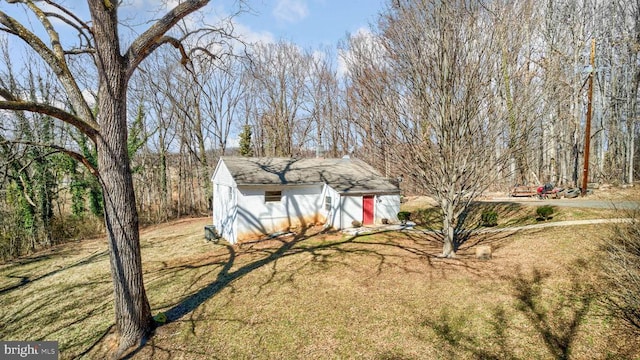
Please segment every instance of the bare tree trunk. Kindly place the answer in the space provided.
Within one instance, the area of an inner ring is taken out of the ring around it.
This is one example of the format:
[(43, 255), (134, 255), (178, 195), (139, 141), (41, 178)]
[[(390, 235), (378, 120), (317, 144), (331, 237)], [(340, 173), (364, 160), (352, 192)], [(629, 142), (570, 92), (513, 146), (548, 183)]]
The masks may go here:
[[(137, 344), (149, 335), (153, 327), (153, 322), (150, 308), (143, 283), (138, 226), (138, 214), (135, 206), (133, 185), (127, 157), (126, 141), (121, 142), (114, 136), (109, 131), (105, 129), (102, 136), (98, 140), (98, 155), (101, 168), (101, 182), (104, 196), (105, 222), (109, 240), (111, 270), (114, 286), (114, 293), (117, 330), (120, 336), (119, 353)], [(104, 105), (100, 108), (105, 109)]]
[(451, 258), (455, 256), (455, 229), (454, 208), (453, 202), (448, 199), (442, 199), (441, 204), (441, 208), (443, 212), (443, 242), (444, 240), (442, 257)]
[[(634, 164), (636, 123), (637, 101), (638, 88), (640, 85), (640, 69), (633, 75), (633, 80), (630, 85), (631, 85), (629, 100), (629, 111), (627, 121), (627, 130), (629, 133), (627, 163), (627, 183), (633, 186), (634, 176)], [(638, 36), (640, 38), (640, 20), (636, 20), (638, 24), (637, 26)], [(637, 58), (636, 53), (630, 58)]]
[[(154, 324), (143, 281), (139, 237), (138, 216), (128, 154), (127, 141), (126, 97), (127, 89), (126, 66), (119, 53), (119, 38), (113, 29), (117, 27), (117, 16), (115, 11), (108, 12), (91, 9), (95, 20), (94, 31), (97, 51), (95, 58), (98, 65), (100, 78), (98, 93), (98, 121), (101, 127), (100, 133), (96, 138), (96, 143), (100, 173), (100, 181), (104, 196), (105, 223), (109, 241), (111, 273), (113, 279), (114, 291), (116, 324), (119, 337), (119, 345), (115, 354), (118, 358), (129, 348), (140, 344), (150, 335)], [(103, 7), (102, 3), (90, 3), (91, 6)]]

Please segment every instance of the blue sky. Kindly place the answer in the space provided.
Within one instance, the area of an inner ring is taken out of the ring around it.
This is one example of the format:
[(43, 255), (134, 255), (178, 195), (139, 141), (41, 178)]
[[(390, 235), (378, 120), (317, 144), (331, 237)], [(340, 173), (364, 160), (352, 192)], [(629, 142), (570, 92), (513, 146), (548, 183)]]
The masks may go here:
[[(306, 50), (320, 50), (325, 47), (335, 48), (339, 41), (345, 39), (348, 33), (354, 34), (360, 30), (367, 29), (369, 25), (376, 22), (378, 13), (382, 11), (387, 0), (245, 0), (244, 5), (250, 7), (250, 11), (242, 13), (233, 20), (237, 33), (244, 36), (248, 42), (259, 41), (274, 42), (280, 40), (291, 41)], [(157, 18), (165, 13), (167, 9), (175, 6), (181, 0), (125, 0), (121, 9), (120, 20), (140, 31), (146, 29), (146, 21), (152, 18)], [(239, 0), (212, 0), (201, 12), (210, 24), (216, 24), (216, 18), (226, 17), (237, 9)], [(88, 11), (84, 2), (63, 0), (62, 3), (84, 19), (88, 20)], [(22, 7), (0, 2), (0, 10), (6, 11), (20, 21), (24, 20)], [(69, 39), (75, 40), (76, 36), (67, 26), (60, 27), (63, 42), (68, 38), (66, 31), (69, 31)], [(129, 31), (123, 28), (123, 34)]]
[[(246, 0), (246, 4), (251, 7), (251, 11), (241, 14), (233, 20), (235, 30), (249, 42), (258, 41), (274, 42), (280, 40), (288, 41), (298, 45), (301, 49), (314, 51), (335, 50), (340, 41), (346, 39), (347, 35), (368, 29), (370, 25), (376, 22), (377, 16), (384, 8), (387, 0)], [(132, 26), (123, 28), (123, 34), (133, 29), (134, 34), (147, 28), (146, 20), (162, 16), (168, 8), (175, 6), (180, 0), (124, 0), (120, 20)], [(226, 17), (237, 8), (237, 0), (213, 0), (201, 11), (208, 22), (215, 24), (217, 18)], [(83, 19), (89, 19), (85, 1), (71, 0), (60, 1)], [(0, 9), (24, 22), (24, 10), (19, 6), (0, 1)], [(59, 27), (64, 44), (68, 40), (75, 43), (77, 37), (67, 26)], [(14, 51), (15, 65), (20, 66), (24, 60), (22, 51)], [(34, 25), (34, 31), (42, 35), (42, 29), (36, 22), (24, 23)], [(60, 26), (59, 21), (55, 26)], [(230, 139), (231, 143), (236, 139)]]
[[(269, 41), (285, 40), (290, 41), (305, 49), (318, 49), (325, 46), (334, 47), (349, 33), (355, 34), (358, 30), (368, 28), (370, 23), (375, 23), (378, 14), (385, 6), (385, 0), (254, 0), (248, 2), (252, 9), (252, 13), (244, 13), (234, 20), (239, 26), (238, 30), (244, 33), (252, 39), (261, 39)], [(224, 0), (226, 11), (230, 10), (233, 0)]]

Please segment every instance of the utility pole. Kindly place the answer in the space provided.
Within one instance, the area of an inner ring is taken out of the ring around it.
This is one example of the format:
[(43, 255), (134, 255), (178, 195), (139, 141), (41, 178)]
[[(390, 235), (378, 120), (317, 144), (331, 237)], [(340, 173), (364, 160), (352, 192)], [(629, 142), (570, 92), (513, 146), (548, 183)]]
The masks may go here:
[(591, 125), (592, 107), (593, 85), (593, 81), (595, 70), (595, 54), (596, 40), (592, 38), (590, 59), (591, 69), (589, 76), (588, 101), (587, 107), (584, 149), (584, 162), (582, 183), (581, 196), (585, 196), (587, 192), (587, 187), (589, 167), (590, 136)]

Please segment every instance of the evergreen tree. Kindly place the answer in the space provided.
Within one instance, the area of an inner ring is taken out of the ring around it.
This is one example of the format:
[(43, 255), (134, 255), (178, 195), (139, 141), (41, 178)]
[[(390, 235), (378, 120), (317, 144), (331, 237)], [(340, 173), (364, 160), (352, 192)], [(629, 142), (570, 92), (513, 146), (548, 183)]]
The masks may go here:
[(245, 124), (242, 131), (239, 136), (240, 136), (239, 145), (239, 151), (241, 156), (249, 157), (253, 157), (252, 140), (252, 134), (250, 125)]

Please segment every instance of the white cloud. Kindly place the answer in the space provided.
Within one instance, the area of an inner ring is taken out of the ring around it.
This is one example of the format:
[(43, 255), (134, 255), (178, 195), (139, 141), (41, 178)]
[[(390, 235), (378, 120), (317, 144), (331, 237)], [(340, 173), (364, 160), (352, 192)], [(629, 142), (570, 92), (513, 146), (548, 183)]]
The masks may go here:
[(134, 10), (139, 12), (142, 11), (153, 14), (154, 13), (163, 13), (175, 7), (181, 2), (178, 0), (126, 0), (122, 2), (122, 6), (132, 11)]
[(309, 11), (305, 1), (301, 0), (278, 0), (278, 1), (272, 13), (275, 18), (281, 21), (292, 23), (298, 22), (308, 16)]
[[(359, 43), (369, 51), (374, 57), (374, 59), (381, 56), (382, 47), (380, 45), (376, 37), (368, 27), (361, 27), (354, 32), (356, 33), (349, 35), (355, 39), (360, 39)], [(345, 76), (348, 71), (347, 65), (347, 61), (353, 61), (353, 56), (350, 49), (339, 49), (338, 60), (337, 73), (339, 77)]]
[(234, 27), (234, 34), (240, 37), (240, 39), (249, 44), (262, 43), (274, 43), (275, 41), (273, 34), (267, 31), (260, 31), (258, 32), (253, 30), (249, 27), (239, 22), (234, 21), (233, 25)]

